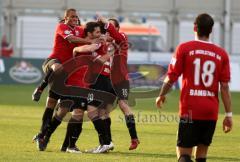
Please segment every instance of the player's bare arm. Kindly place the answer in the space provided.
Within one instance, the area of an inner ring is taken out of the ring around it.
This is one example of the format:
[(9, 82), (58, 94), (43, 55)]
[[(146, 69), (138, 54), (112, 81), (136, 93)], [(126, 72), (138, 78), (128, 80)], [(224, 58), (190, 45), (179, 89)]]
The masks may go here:
[(89, 45), (85, 45), (77, 47), (76, 46), (73, 50), (73, 56), (75, 57), (77, 53), (78, 53), (93, 52), (97, 50), (99, 47), (99, 45), (97, 44), (93, 44)]
[[(98, 48), (99, 50), (99, 45), (97, 44), (93, 44), (89, 45), (84, 45), (79, 47), (75, 47), (73, 51), (73, 57), (75, 57), (77, 53), (93, 52), (97, 50)], [(96, 57), (94, 61), (101, 61), (99, 62), (104, 63), (109, 60), (112, 55), (107, 53), (108, 54), (106, 54), (102, 56), (98, 55), (100, 56)]]
[(229, 86), (228, 83), (224, 82), (221, 82), (220, 85), (221, 96), (224, 106), (226, 114), (224, 119), (223, 122), (223, 131), (226, 133), (230, 132), (232, 128), (233, 123), (232, 121), (232, 117), (231, 100), (231, 95), (229, 90)]
[(166, 99), (166, 94), (168, 93), (172, 86), (172, 82), (167, 75), (166, 78), (165, 78), (162, 86), (158, 97), (156, 99), (156, 105), (158, 108), (162, 108), (162, 106), (164, 103)]
[(87, 38), (82, 38), (71, 35), (67, 37), (66, 40), (67, 40), (71, 43), (75, 43), (86, 44), (90, 44), (93, 42)]

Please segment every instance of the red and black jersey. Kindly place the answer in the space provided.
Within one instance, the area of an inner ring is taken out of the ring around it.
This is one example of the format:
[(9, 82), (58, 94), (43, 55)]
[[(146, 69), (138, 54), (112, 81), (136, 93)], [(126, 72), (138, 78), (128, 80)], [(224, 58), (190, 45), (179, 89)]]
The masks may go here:
[(217, 120), (218, 113), (219, 107), (218, 92), (219, 88), (219, 82), (230, 82), (230, 68), (228, 54), (221, 48), (211, 43), (202, 41), (189, 41), (178, 46), (170, 64), (168, 70), (168, 76), (171, 81), (176, 81), (182, 73), (182, 86), (180, 100), (180, 109), (179, 113), (181, 117), (191, 116), (192, 119), (201, 120)]
[(77, 45), (66, 40), (66, 38), (72, 35), (76, 36), (77, 37), (82, 37), (84, 36), (84, 32), (82, 28), (80, 27), (75, 27), (73, 28), (68, 25), (63, 23), (59, 23), (56, 28), (54, 39), (54, 44), (52, 52), (49, 57), (49, 58), (53, 58), (57, 59), (62, 63), (63, 63), (72, 58), (72, 56), (73, 48)]
[[(90, 62), (86, 63), (87, 62), (81, 64), (87, 64), (87, 65), (78, 69), (77, 71), (70, 75), (70, 76), (67, 80), (67, 85), (78, 86), (84, 88), (88, 87), (89, 86), (88, 79), (85, 78), (87, 70), (92, 74), (88, 74), (87, 78), (93, 78), (90, 76), (96, 76), (96, 74), (100, 74), (109, 77), (110, 73), (110, 61), (105, 62), (105, 63), (103, 66), (102, 63), (94, 62), (96, 59), (106, 54), (107, 50), (107, 45), (105, 44), (99, 44), (99, 49), (93, 52), (79, 53), (78, 53), (76, 57), (87, 56), (92, 56), (92, 60), (87, 60)], [(80, 57), (79, 59), (81, 59)]]
[(110, 22), (107, 26), (107, 30), (112, 38), (114, 39), (116, 45), (115, 48), (115, 52), (112, 64), (111, 71), (111, 79), (113, 84), (117, 84), (123, 81), (128, 80), (128, 68), (127, 64), (128, 54), (128, 40), (127, 36), (123, 33), (121, 33), (115, 29), (115, 28)]

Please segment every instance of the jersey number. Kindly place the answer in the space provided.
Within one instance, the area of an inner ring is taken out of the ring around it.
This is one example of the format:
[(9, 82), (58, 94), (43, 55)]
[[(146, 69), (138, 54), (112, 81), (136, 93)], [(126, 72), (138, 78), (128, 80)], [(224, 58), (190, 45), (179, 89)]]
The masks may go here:
[(199, 85), (200, 83), (200, 79), (201, 79), (203, 84), (204, 84), (205, 87), (210, 87), (212, 84), (214, 79), (214, 75), (213, 74), (216, 68), (216, 66), (214, 62), (209, 60), (204, 62), (202, 68), (201, 66), (201, 62), (200, 58), (196, 58), (193, 63), (194, 63), (195, 67), (194, 76), (194, 83), (195, 85)]

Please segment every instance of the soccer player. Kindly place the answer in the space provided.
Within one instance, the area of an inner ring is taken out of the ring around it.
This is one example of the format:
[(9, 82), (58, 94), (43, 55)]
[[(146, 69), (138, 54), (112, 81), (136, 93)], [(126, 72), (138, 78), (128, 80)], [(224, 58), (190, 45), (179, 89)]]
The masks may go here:
[(177, 80), (180, 75), (182, 75), (182, 86), (180, 100), (179, 113), (180, 119), (177, 136), (178, 136), (177, 143), (177, 157), (179, 162), (192, 162), (191, 157), (193, 149), (196, 145), (196, 150), (195, 154), (196, 162), (206, 162), (208, 148), (212, 141), (212, 139), (215, 129), (218, 117), (219, 105), (218, 95), (219, 85), (220, 83), (220, 91), (225, 110), (225, 117), (223, 121), (223, 132), (228, 133), (232, 128), (232, 118), (231, 99), (229, 89), (230, 74), (229, 59), (227, 52), (225, 50), (209, 41), (209, 36), (212, 31), (214, 20), (210, 15), (204, 13), (197, 16), (194, 23), (195, 40), (183, 43), (178, 46), (173, 56), (170, 64), (168, 68), (168, 72), (163, 85), (160, 91), (159, 97), (157, 97), (156, 102), (157, 107), (161, 108), (166, 99), (166, 95), (173, 83)]
[[(90, 84), (89, 88), (103, 92), (111, 93), (114, 97), (114, 91), (111, 84), (110, 79), (110, 58), (113, 53), (109, 52), (108, 53), (108, 49), (110, 44), (107, 42), (101, 42), (99, 45), (99, 49), (92, 53), (96, 53), (100, 56), (105, 59), (105, 61), (102, 67), (98, 67), (94, 65), (90, 67), (89, 68), (91, 72), (90, 76), (89, 73), (86, 80)], [(94, 96), (97, 94), (91, 94), (93, 99), (89, 100), (88, 107), (88, 113), (90, 118), (93, 122), (94, 123), (101, 123), (105, 124), (105, 115), (102, 115), (102, 110), (106, 110), (107, 108), (113, 104), (113, 100), (111, 103), (101, 103), (101, 101), (97, 101)], [(100, 137), (102, 136), (99, 136), (99, 141), (100, 145), (96, 148), (91, 150), (92, 151), (88, 150), (87, 152), (96, 153), (100, 153), (105, 152), (109, 150), (112, 150), (114, 146), (113, 145), (111, 138), (107, 129), (104, 124), (103, 128), (104, 134), (106, 134), (107, 135), (107, 143), (104, 142), (105, 140)], [(78, 53), (82, 52), (83, 47), (86, 48), (84, 49), (85, 53), (82, 53), (82, 55), (91, 53), (92, 51), (87, 48), (91, 46), (92, 45), (86, 45), (78, 47), (74, 48), (74, 53)], [(89, 22), (87, 25), (89, 26), (100, 25), (99, 23), (95, 22)], [(102, 29), (101, 34), (105, 34)], [(92, 114), (97, 117), (92, 118)], [(89, 28), (89, 32), (91, 32), (91, 28)], [(104, 38), (107, 40), (108, 36)], [(109, 118), (108, 114), (106, 118)], [(95, 115), (97, 112), (98, 116)], [(88, 37), (90, 36), (89, 34)]]
[[(53, 50), (49, 57), (47, 58), (43, 64), (43, 70), (46, 75), (42, 83), (36, 89), (33, 94), (33, 100), (38, 101), (44, 88), (47, 86), (49, 77), (50, 77), (53, 72), (62, 67), (62, 63), (63, 64), (67, 61), (72, 58), (72, 53), (74, 46), (75, 48), (78, 43), (82, 43), (86, 44), (91, 42), (89, 40), (82, 38), (84, 33), (83, 29), (78, 27), (78, 18), (77, 13), (75, 9), (68, 9), (65, 11), (64, 18), (64, 23), (60, 23), (57, 25), (55, 34), (54, 39), (54, 43)], [(46, 128), (52, 117), (57, 101), (60, 97), (59, 95), (50, 90), (49, 95), (46, 102), (46, 108), (42, 118), (42, 125), (39, 133), (32, 139), (38, 143), (39, 138), (43, 138), (43, 134), (46, 129)]]
[(54, 45), (52, 53), (50, 55), (43, 64), (43, 70), (46, 75), (45, 76), (42, 82), (35, 90), (31, 98), (35, 101), (39, 101), (40, 98), (43, 90), (47, 86), (49, 77), (51, 75), (52, 71), (57, 71), (55, 70), (62, 66), (60, 65), (63, 63), (67, 60), (69, 60), (72, 56), (72, 51), (74, 47), (78, 44), (87, 44), (92, 43), (88, 40), (81, 37), (83, 37), (83, 29), (79, 27), (80, 22), (79, 18), (75, 9), (67, 9), (64, 15), (64, 19), (60, 21), (56, 28), (54, 39)]
[[(108, 21), (103, 17), (99, 15), (98, 18), (99, 21), (105, 24), (105, 28), (112, 38), (113, 38), (115, 42), (116, 48), (111, 68), (111, 79), (112, 85), (116, 94), (118, 98), (118, 102), (119, 106), (123, 113), (124, 113), (127, 127), (129, 131), (129, 133), (131, 137), (131, 143), (129, 149), (130, 150), (136, 149), (138, 145), (140, 142), (138, 139), (135, 122), (134, 115), (132, 111), (130, 106), (128, 104), (129, 87), (128, 72), (127, 64), (128, 52), (128, 41), (127, 37), (124, 33), (120, 33), (119, 31), (120, 27), (119, 22), (115, 19), (109, 19)], [(110, 129), (111, 121), (112, 120), (109, 118), (105, 119), (105, 121), (109, 131)]]

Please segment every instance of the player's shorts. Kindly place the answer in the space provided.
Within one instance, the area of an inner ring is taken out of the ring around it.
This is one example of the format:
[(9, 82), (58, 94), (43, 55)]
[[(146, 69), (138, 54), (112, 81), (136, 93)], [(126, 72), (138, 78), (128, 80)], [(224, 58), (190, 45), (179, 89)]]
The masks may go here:
[(61, 98), (62, 96), (58, 94), (51, 90), (49, 90), (49, 94), (48, 97), (52, 98), (56, 100), (62, 99)]
[(113, 88), (117, 97), (118, 97), (118, 100), (128, 100), (129, 94), (129, 86), (130, 88), (129, 84), (129, 80), (125, 80), (121, 82), (113, 85)]
[(57, 59), (51, 58), (47, 58), (44, 62), (42, 66), (42, 69), (45, 74), (48, 72), (53, 64), (57, 63), (61, 64), (61, 62)]
[(190, 148), (198, 145), (201, 144), (208, 146), (211, 144), (214, 132), (215, 132), (216, 122), (215, 120), (190, 120), (181, 118), (179, 124), (179, 126), (177, 136), (177, 146), (186, 148)]
[(69, 108), (69, 110), (70, 112), (74, 110), (75, 109), (81, 109), (85, 111), (86, 109), (87, 111), (87, 104), (88, 106), (87, 99), (79, 97), (77, 97), (63, 96), (62, 98), (61, 96), (60, 103), (60, 107)]
[[(111, 81), (109, 77), (103, 75), (99, 75), (97, 79), (96, 83), (89, 86), (90, 89), (93, 89), (101, 91), (110, 93), (114, 95), (116, 95), (111, 83)], [(101, 104), (101, 102), (93, 99), (92, 101), (89, 101), (88, 105), (93, 105), (91, 106), (99, 107)], [(114, 100), (112, 103), (108, 103), (111, 104), (113, 104)]]

